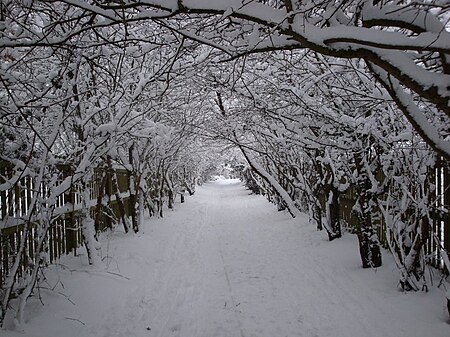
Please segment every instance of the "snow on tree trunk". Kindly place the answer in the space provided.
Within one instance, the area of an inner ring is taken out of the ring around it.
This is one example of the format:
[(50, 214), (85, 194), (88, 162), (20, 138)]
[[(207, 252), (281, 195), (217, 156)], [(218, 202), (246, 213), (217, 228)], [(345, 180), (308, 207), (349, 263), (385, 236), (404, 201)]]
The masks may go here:
[(366, 178), (362, 188), (357, 188), (359, 196), (358, 195), (356, 211), (358, 222), (357, 229), (357, 233), (360, 255), (363, 268), (374, 268), (382, 266), (382, 260), (380, 244), (372, 220), (371, 214), (374, 208), (370, 206), (371, 201), (369, 201), (367, 180)]
[[(55, 122), (55, 129), (53, 129), (47, 141), (48, 147), (41, 158), (39, 169), (35, 177), (34, 184), (37, 188), (32, 191), (31, 201), (27, 211), (27, 218), (24, 225), (23, 232), (21, 236), (17, 253), (13, 264), (6, 278), (4, 287), (0, 293), (1, 306), (0, 319), (0, 329), (3, 325), (3, 324), (14, 287), (18, 272), (22, 263), (24, 254), (26, 250), (27, 240), (30, 231), (33, 224), (33, 218), (36, 214), (41, 198), (41, 192), (40, 188), (45, 176), (47, 172), (50, 148), (54, 143), (58, 135), (58, 131), (62, 118), (59, 117)], [(25, 289), (26, 293), (21, 299), (19, 314), (19, 323), (23, 321), (23, 313), (26, 301), (31, 292), (37, 272), (35, 267), (33, 270), (34, 278), (28, 279), (29, 283)], [(46, 226), (41, 230), (39, 240), (43, 242), (50, 223), (48, 218), (44, 218), (44, 223)], [(44, 209), (46, 208), (44, 204)], [(49, 216), (49, 214), (44, 214)]]
[(317, 230), (323, 230), (322, 216), (322, 212), (320, 206), (318, 206), (316, 202), (312, 201), (308, 201), (308, 213), (310, 221), (311, 222), (316, 226)]
[(138, 201), (139, 199), (138, 206), (138, 228), (142, 230), (142, 228), (144, 221), (144, 192), (142, 188), (140, 188), (138, 196)]
[(129, 198), (129, 210), (131, 218), (133, 231), (136, 233), (139, 231), (138, 222), (138, 217), (137, 212), (138, 202), (136, 193), (140, 190), (135, 187), (139, 186), (139, 179), (136, 175), (136, 171), (133, 169), (135, 162), (134, 158), (135, 156), (135, 145), (134, 143), (129, 147), (128, 154), (128, 161), (127, 172), (129, 192), (130, 193)]
[(95, 223), (90, 214), (90, 188), (88, 184), (84, 184), (84, 191), (81, 192), (82, 199), (81, 222), (81, 226), (83, 238), (87, 253), (88, 259), (89, 264), (94, 266), (99, 264), (100, 260), (98, 251), (99, 251), (101, 247), (96, 237)]
[(169, 178), (168, 170), (167, 170), (164, 176), (165, 180), (168, 190), (168, 207), (169, 209), (173, 209), (174, 207), (174, 188), (173, 183), (170, 177)]
[(374, 229), (371, 222), (370, 215), (366, 214), (358, 217), (359, 225), (357, 230), (357, 234), (359, 246), (360, 255), (362, 263), (362, 268), (376, 268), (382, 266), (382, 258), (380, 244), (378, 238)]
[(391, 173), (394, 178), (389, 179), (389, 190), (386, 197), (378, 198), (378, 204), (386, 226), (386, 233), (390, 239), (386, 240), (400, 273), (400, 285), (404, 291), (427, 289), (427, 281), (426, 277), (427, 259), (425, 252), (427, 243), (432, 239), (430, 235), (433, 231), (431, 223), (431, 213), (436, 201), (434, 187), (436, 179), (435, 155), (427, 151), (405, 150), (405, 156), (401, 164)]
[(300, 215), (300, 213), (296, 206), (294, 202), (289, 195), (276, 180), (254, 159), (246, 151), (243, 147), (240, 147), (242, 152), (247, 160), (249, 164), (257, 174), (261, 176), (269, 185), (273, 187), (280, 198), (284, 201), (289, 212), (293, 218), (294, 218)]
[(158, 191), (158, 202), (157, 204), (158, 210), (157, 214), (162, 218), (163, 217), (163, 213), (164, 193), (164, 169), (165, 168), (161, 167), (161, 171), (159, 175), (159, 181), (157, 181)]
[(329, 241), (331, 241), (342, 236), (342, 232), (341, 228), (340, 219), (339, 193), (337, 189), (333, 187), (329, 187), (328, 197), (327, 197), (325, 206), (326, 208), (326, 214), (327, 224), (325, 227), (328, 233)]
[[(443, 259), (444, 265), (448, 273), (450, 273), (450, 252), (445, 249), (442, 243), (436, 233), (435, 233), (433, 237), (438, 247), (440, 247), (442, 259)], [(447, 309), (449, 317), (449, 321), (450, 319), (450, 287), (448, 287), (446, 293), (446, 299)]]

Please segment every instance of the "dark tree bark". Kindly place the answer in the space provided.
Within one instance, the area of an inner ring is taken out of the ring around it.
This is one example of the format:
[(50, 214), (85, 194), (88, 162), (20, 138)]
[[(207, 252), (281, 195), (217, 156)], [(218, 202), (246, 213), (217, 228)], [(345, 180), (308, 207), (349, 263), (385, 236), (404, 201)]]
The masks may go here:
[(357, 234), (362, 265), (363, 268), (374, 268), (382, 266), (382, 258), (380, 245), (374, 229), (372, 225), (371, 218), (368, 213), (358, 216), (359, 224), (357, 231)]
[(104, 209), (103, 200), (106, 190), (106, 186), (108, 182), (108, 178), (107, 174), (104, 174), (103, 178), (102, 178), (100, 187), (98, 193), (96, 206), (95, 217), (95, 227), (96, 233), (97, 233), (103, 229), (102, 222), (104, 213)]
[(129, 225), (126, 216), (125, 206), (121, 197), (117, 179), (117, 175), (115, 171), (112, 166), (112, 161), (110, 156), (108, 156), (107, 159), (108, 166), (109, 170), (111, 173), (111, 179), (112, 189), (115, 196), (118, 207), (120, 218), (121, 218), (125, 233), (128, 233), (129, 229)]
[(382, 264), (381, 248), (376, 231), (372, 222), (373, 202), (375, 199), (374, 193), (370, 192), (371, 184), (366, 169), (362, 163), (362, 159), (360, 155), (355, 155), (355, 163), (359, 179), (355, 186), (358, 197), (357, 202), (358, 207), (357, 216), (358, 221), (357, 230), (357, 234), (361, 259), (363, 268), (373, 268), (380, 267)]
[[(137, 192), (136, 183), (136, 177), (135, 172), (128, 170), (127, 169), (128, 183), (130, 193), (129, 202), (129, 210), (132, 221), (132, 227), (134, 232), (136, 233), (139, 231), (136, 211), (137, 203), (137, 199), (136, 190)], [(129, 149), (128, 157), (129, 163), (133, 168), (133, 159), (134, 143)]]
[(332, 185), (327, 185), (325, 191), (326, 189), (326, 202), (325, 200), (328, 215), (329, 215), (327, 230), (329, 241), (336, 239), (341, 237), (342, 235), (340, 220), (339, 192), (337, 188)]

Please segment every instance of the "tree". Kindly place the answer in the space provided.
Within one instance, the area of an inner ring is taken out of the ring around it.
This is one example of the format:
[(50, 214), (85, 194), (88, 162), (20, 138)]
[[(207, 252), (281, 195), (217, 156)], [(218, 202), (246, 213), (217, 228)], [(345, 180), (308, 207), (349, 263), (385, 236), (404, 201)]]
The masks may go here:
[[(22, 215), (28, 228), (38, 222), (42, 246), (53, 217), (54, 200), (75, 188), (81, 192), (83, 232), (90, 262), (95, 264), (98, 232), (90, 213), (90, 183), (98, 165), (104, 165), (112, 175), (119, 165), (127, 170), (130, 187), (131, 223), (122, 208), (121, 219), (125, 230), (139, 231), (145, 204), (151, 215), (162, 214), (165, 201), (172, 207), (176, 193), (184, 188), (193, 194), (196, 181), (205, 181), (215, 170), (216, 157), (202, 146), (239, 147), (251, 170), (246, 175), (280, 210), (287, 209), (293, 216), (307, 208), (318, 229), (326, 228), (330, 241), (341, 236), (341, 196), (351, 188), (358, 194), (354, 208), (361, 259), (364, 267), (375, 267), (382, 264), (378, 237), (380, 217), (385, 221), (389, 247), (401, 272), (402, 288), (415, 290), (426, 284), (424, 244), (429, 239), (430, 212), (439, 211), (431, 189), (435, 159), (450, 159), (449, 126), (450, 41), (448, 29), (448, 8), (438, 0), (421, 3), (411, 1), (275, 0), (247, 1), (226, 0), (110, 1), (63, 0), (58, 2), (38, 1), (5, 1), (0, 4), (0, 106), (1, 112), (0, 139), (1, 159), (9, 165), (13, 174), (0, 185), (8, 192), (20, 186), (22, 179), (31, 179), (49, 193), (33, 190), (32, 207)], [(22, 292), (19, 320), (27, 297), (31, 294), (41, 263), (29, 267), (24, 283), (15, 287), (17, 268), (13, 269), (2, 295), (2, 320), (14, 287)], [(61, 160), (71, 165), (68, 176), (63, 176), (57, 165)], [(97, 214), (108, 211), (98, 196)], [(433, 153), (417, 136), (421, 137), (438, 155)], [(120, 204), (120, 194), (116, 185), (115, 194)], [(19, 265), (22, 254), (18, 254), (15, 265)], [(20, 249), (25, 250), (25, 234)]]
[[(423, 3), (396, 1), (353, 1), (331, 0), (317, 3), (310, 1), (251, 1), (244, 3), (240, 1), (173, 1), (162, 2), (158, 1), (125, 1), (91, 5), (84, 1), (66, 2), (73, 11), (73, 15), (86, 22), (86, 27), (76, 27), (50, 43), (55, 44), (64, 43), (69, 37), (88, 29), (96, 30), (104, 25), (103, 20), (108, 20), (108, 25), (125, 25), (129, 22), (150, 20), (170, 29), (182, 36), (217, 48), (234, 57), (273, 50), (290, 50), (307, 48), (322, 54), (334, 57), (364, 59), (377, 79), (388, 91), (394, 101), (423, 139), (440, 154), (450, 160), (450, 146), (448, 142), (446, 128), (450, 114), (449, 105), (450, 94), (447, 86), (450, 81), (449, 53), (450, 35), (446, 29), (446, 8), (438, 1)], [(35, 43), (32, 38), (5, 34), (3, 44), (13, 46), (29, 45)]]
[[(69, 191), (76, 191), (80, 201), (80, 223), (90, 264), (95, 264), (98, 259), (98, 229), (91, 215), (91, 183), (99, 165), (112, 171), (121, 163), (129, 170), (132, 200), (132, 226), (122, 210), (122, 219), (126, 231), (131, 227), (138, 232), (143, 208), (143, 193), (146, 188), (145, 183), (158, 161), (166, 160), (162, 173), (167, 174), (171, 166), (166, 157), (177, 157), (181, 142), (190, 135), (183, 133), (173, 134), (171, 126), (151, 121), (157, 119), (161, 95), (166, 92), (179, 49), (172, 44), (178, 39), (174, 34), (164, 35), (153, 26), (140, 25), (138, 33), (135, 27), (109, 27), (100, 31), (88, 30), (72, 37), (68, 45), (52, 45), (49, 41), (20, 47), (4, 44), (2, 39), (0, 79), (2, 146), (1, 162), (13, 173), (2, 179), (1, 190), (9, 195), (26, 189), (30, 199), (27, 209), (2, 216), (2, 227), (10, 225), (9, 216), (24, 223), (13, 265), (0, 292), (1, 300), (0, 324), (2, 324), (11, 299), (20, 296), (17, 314), (18, 323), (22, 323), (25, 304), (39, 280), (39, 271), (47, 262), (46, 248), (48, 231), (59, 216), (56, 209)], [(72, 8), (60, 4), (9, 2), (0, 4), (2, 37), (12, 36), (34, 38), (45, 35), (50, 39), (63, 35), (79, 25), (71, 20)], [(37, 256), (25, 263), (28, 238), (32, 230), (37, 232)], [(173, 187), (175, 182), (163, 179), (158, 191), (162, 198), (166, 184)], [(136, 33), (153, 37), (148, 43), (133, 40)], [(99, 207), (103, 202), (99, 196), (97, 212), (105, 212), (106, 207)], [(75, 208), (74, 200), (70, 200), (64, 207)], [(68, 19), (56, 23), (55, 17)], [(143, 148), (148, 140), (153, 147)], [(120, 201), (120, 193), (116, 188), (116, 196)], [(156, 147), (156, 157), (150, 156)], [(30, 182), (24, 187), (23, 183), (26, 179)]]

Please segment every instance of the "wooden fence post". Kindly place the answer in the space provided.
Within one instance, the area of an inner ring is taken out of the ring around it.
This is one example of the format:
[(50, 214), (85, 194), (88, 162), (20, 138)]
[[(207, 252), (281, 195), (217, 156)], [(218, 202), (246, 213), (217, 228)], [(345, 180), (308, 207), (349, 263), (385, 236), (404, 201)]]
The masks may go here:
[(7, 248), (6, 239), (3, 235), (2, 229), (0, 229), (0, 289), (1, 289), (5, 278), (7, 273), (7, 267), (8, 255)]
[[(443, 166), (443, 183), (444, 205), (447, 210), (450, 210), (450, 169), (449, 167), (450, 163), (446, 161)], [(443, 244), (446, 251), (450, 259), (450, 216), (449, 212), (443, 213)]]

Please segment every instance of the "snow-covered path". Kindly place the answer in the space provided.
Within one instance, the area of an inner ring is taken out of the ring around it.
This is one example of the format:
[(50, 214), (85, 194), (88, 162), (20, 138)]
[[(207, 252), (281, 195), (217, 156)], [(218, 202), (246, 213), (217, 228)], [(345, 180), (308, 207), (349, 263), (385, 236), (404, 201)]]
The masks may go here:
[(390, 259), (377, 271), (361, 270), (354, 236), (350, 235), (330, 243), (325, 240), (325, 234), (317, 233), (305, 219), (291, 219), (288, 214), (279, 212), (262, 197), (251, 195), (235, 180), (218, 180), (199, 189), (195, 196), (160, 220), (149, 219), (143, 234), (132, 236), (118, 232), (110, 234), (103, 242), (103, 260), (105, 264), (100, 271), (85, 265), (85, 256), (65, 259), (60, 266), (50, 268), (48, 286), (56, 290), (42, 289), (44, 308), (36, 300), (29, 305), (29, 321), (21, 333), (6, 331), (6, 336), (62, 336), (123, 337), (127, 336), (148, 337), (251, 337), (320, 336), (354, 337), (450, 336), (450, 327), (445, 321), (443, 294), (439, 289), (432, 288), (431, 293), (404, 294), (396, 290), (396, 275)]

